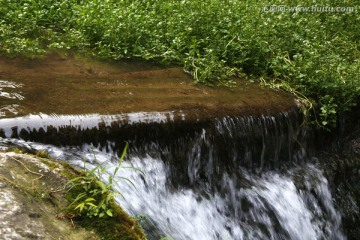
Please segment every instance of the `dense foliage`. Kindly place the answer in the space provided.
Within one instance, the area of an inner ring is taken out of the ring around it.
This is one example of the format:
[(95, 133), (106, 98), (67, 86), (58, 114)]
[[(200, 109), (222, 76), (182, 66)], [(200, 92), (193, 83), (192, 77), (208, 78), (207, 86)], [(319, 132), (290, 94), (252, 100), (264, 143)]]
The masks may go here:
[[(348, 0), (343, 1), (333, 0), (274, 1), (206, 0), (20, 0), (0, 0), (0, 51), (12, 55), (21, 54), (31, 56), (41, 55), (50, 49), (59, 48), (91, 51), (94, 55), (111, 59), (140, 58), (154, 60), (165, 64), (169, 63), (182, 65), (186, 71), (193, 75), (195, 81), (213, 85), (223, 84), (232, 87), (231, 77), (235, 75), (252, 79), (261, 79), (263, 83), (284, 88), (296, 94), (303, 99), (308, 110), (312, 107), (316, 113), (311, 118), (324, 126), (334, 126), (339, 115), (353, 107), (359, 101), (360, 91), (360, 13), (359, 2)], [(334, 12), (328, 9), (306, 11), (302, 9), (289, 9), (298, 6), (306, 6), (311, 7), (315, 6), (350, 7), (348, 11)], [(276, 4), (284, 6), (273, 8)]]

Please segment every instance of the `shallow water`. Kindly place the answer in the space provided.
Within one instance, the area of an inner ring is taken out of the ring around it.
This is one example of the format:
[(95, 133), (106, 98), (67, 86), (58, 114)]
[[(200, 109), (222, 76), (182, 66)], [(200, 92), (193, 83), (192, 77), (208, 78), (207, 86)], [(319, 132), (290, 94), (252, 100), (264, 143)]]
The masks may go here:
[(154, 66), (148, 62), (132, 61), (115, 62), (111, 63), (99, 62), (68, 56), (57, 56), (53, 54), (40, 59), (8, 58), (0, 55), (0, 96), (6, 95), (7, 99), (0, 97), (0, 108), (13, 104), (19, 105), (17, 112), (10, 114), (8, 110), (3, 109), (1, 117), (21, 116), (38, 113), (64, 115), (90, 114), (115, 115), (124, 113), (137, 112), (174, 111), (185, 110), (194, 115), (194, 119), (204, 117), (212, 118), (236, 113), (242, 115), (259, 115), (263, 113), (274, 113), (296, 107), (293, 97), (283, 92), (261, 87), (257, 84), (237, 78), (238, 86), (232, 92), (227, 88), (218, 87), (214, 88), (194, 83), (191, 77), (183, 71), (181, 67), (166, 67)]
[(0, 80), (0, 119), (1, 117), (10, 116), (17, 116), (21, 108), (20, 104), (24, 97), (21, 91), (23, 84), (21, 84), (11, 81), (4, 80)]

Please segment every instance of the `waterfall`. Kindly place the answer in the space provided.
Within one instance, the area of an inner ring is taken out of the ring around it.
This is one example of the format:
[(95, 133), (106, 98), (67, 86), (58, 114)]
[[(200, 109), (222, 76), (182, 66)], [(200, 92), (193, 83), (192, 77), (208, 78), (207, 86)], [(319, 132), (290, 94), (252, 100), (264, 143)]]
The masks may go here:
[[(141, 169), (145, 174), (126, 168), (118, 171), (116, 189), (125, 197), (116, 199), (124, 209), (134, 216), (145, 216), (141, 223), (151, 240), (167, 236), (177, 239), (209, 240), (214, 239), (345, 239), (341, 229), (341, 219), (334, 207), (328, 183), (320, 168), (314, 164), (306, 162), (307, 146), (305, 130), (300, 127), (301, 119), (296, 112), (287, 112), (274, 116), (232, 117), (220, 118), (210, 122), (197, 122), (189, 123), (184, 119), (175, 122), (173, 116), (161, 114), (156, 116), (168, 116), (153, 121), (150, 116), (145, 122), (138, 119), (130, 123), (126, 117), (120, 119), (108, 118), (100, 123), (67, 127), (63, 123), (46, 127), (33, 124), (37, 129), (28, 124), (25, 128), (19, 125), (16, 129), (11, 125), (0, 124), (3, 133), (14, 136), (23, 136), (24, 140), (13, 138), (1, 139), (1, 145), (14, 145), (39, 150), (45, 150), (56, 158), (66, 160), (79, 167), (83, 166), (83, 158), (87, 160), (86, 167), (90, 169), (105, 161), (106, 172), (103, 176), (104, 181), (113, 173), (117, 163), (116, 152), (121, 151), (121, 145), (118, 141), (128, 141), (131, 147), (128, 153), (125, 165)], [(74, 145), (66, 145), (49, 137), (45, 129), (64, 134), (61, 129), (66, 129), (69, 136), (77, 136), (78, 142)], [(80, 135), (89, 139), (91, 130), (95, 134), (91, 143), (97, 148), (92, 151), (88, 141), (83, 141)], [(136, 188), (126, 183), (121, 177), (129, 179), (135, 184)]]

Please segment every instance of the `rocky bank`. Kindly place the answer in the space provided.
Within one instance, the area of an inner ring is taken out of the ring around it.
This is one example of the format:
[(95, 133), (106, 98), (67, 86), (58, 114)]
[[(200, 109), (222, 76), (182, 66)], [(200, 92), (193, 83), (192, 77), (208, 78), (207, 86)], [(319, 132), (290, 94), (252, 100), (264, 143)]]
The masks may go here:
[[(76, 174), (80, 173), (67, 164), (33, 155), (11, 152), (0, 152), (0, 228), (0, 233), (1, 239), (12, 240), (41, 239), (48, 240), (55, 239), (57, 240), (106, 239), (94, 229), (81, 227), (81, 224), (75, 218), (73, 219), (64, 214), (64, 210), (68, 203), (65, 196), (66, 192), (64, 186), (71, 174)], [(123, 224), (131, 227), (129, 231), (128, 239), (142, 239), (144, 238), (137, 226), (135, 220), (128, 216)], [(112, 230), (114, 233), (118, 230), (114, 229)]]

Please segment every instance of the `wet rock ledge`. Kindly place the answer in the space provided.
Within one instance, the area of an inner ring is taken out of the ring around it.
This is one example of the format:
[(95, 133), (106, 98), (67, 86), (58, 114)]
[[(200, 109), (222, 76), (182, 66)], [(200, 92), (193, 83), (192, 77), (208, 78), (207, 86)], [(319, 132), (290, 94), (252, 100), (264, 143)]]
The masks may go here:
[(237, 87), (232, 90), (225, 87), (210, 87), (200, 84), (195, 84), (192, 78), (179, 67), (161, 66), (139, 61), (105, 62), (82, 58), (78, 56), (50, 54), (44, 58), (36, 59), (11, 58), (0, 56), (0, 88), (2, 92), (0, 96), (0, 118), (7, 117), (23, 116), (38, 113), (64, 115), (72, 114), (79, 115), (90, 114), (113, 115), (136, 112), (159, 112), (182, 111), (190, 119), (207, 119), (220, 118), (226, 116), (250, 116), (272, 115), (296, 108), (294, 97), (284, 92), (262, 87), (245, 79), (234, 79), (237, 83)]
[[(102, 239), (111, 239), (111, 237), (101, 235), (101, 231), (97, 231), (101, 225), (103, 232), (121, 233), (126, 235), (126, 239), (144, 239), (143, 231), (138, 228), (134, 219), (126, 215), (127, 214), (120, 210), (114, 215), (112, 221), (121, 223), (116, 225), (108, 225), (107, 220), (92, 219), (92, 227), (88, 227), (81, 223), (75, 219), (66, 218), (63, 212), (68, 203), (65, 197), (64, 185), (70, 177), (80, 173), (68, 164), (37, 156), (12, 152), (0, 152), (0, 235), (2, 239), (14, 239), (18, 240), (27, 239), (57, 239), (61, 240)], [(102, 225), (106, 225), (105, 229)]]

